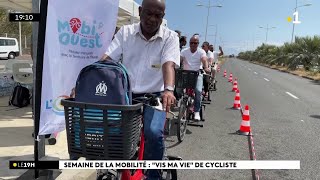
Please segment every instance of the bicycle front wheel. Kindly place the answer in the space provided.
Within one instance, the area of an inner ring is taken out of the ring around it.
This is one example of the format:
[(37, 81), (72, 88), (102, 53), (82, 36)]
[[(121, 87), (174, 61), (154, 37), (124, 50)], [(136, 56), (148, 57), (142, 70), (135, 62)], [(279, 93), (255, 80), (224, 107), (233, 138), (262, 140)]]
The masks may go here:
[(97, 175), (96, 180), (122, 180), (122, 171), (112, 170), (97, 170)]
[(170, 169), (166, 170), (163, 170), (162, 173), (162, 178), (165, 180), (175, 180), (179, 179), (177, 177), (177, 170), (175, 169)]
[(186, 105), (186, 101), (184, 100), (182, 100), (182, 102), (180, 106), (179, 113), (177, 121), (178, 122), (177, 125), (177, 137), (179, 142), (182, 142), (184, 139), (186, 132), (187, 126), (187, 122), (186, 109), (187, 111)]

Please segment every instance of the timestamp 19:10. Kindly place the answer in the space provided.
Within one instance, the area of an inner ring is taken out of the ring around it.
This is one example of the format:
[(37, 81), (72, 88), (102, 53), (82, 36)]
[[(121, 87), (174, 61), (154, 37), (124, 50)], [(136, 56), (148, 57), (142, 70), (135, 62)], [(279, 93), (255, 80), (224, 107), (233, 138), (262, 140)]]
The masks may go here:
[(38, 22), (40, 19), (40, 13), (9, 13), (9, 21), (12, 22), (22, 22), (20, 21), (29, 22), (27, 21), (32, 22)]

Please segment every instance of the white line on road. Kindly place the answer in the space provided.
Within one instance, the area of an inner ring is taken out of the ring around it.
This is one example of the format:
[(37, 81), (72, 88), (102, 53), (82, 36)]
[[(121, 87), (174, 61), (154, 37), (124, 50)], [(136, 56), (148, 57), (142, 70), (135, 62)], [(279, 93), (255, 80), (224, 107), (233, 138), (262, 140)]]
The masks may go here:
[(286, 92), (287, 94), (296, 99), (300, 99), (289, 92)]
[(251, 71), (251, 69), (249, 67), (248, 69)]
[(254, 74), (259, 74), (256, 72), (254, 72)]
[(304, 120), (302, 120), (300, 121), (304, 122)]
[(265, 78), (264, 79), (269, 82), (271, 80), (269, 80)]

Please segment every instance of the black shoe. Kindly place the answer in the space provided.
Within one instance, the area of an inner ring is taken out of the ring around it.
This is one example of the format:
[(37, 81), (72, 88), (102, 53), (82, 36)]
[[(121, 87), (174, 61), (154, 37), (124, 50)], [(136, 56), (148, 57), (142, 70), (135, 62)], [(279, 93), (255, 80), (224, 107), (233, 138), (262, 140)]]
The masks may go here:
[(48, 141), (49, 145), (55, 145), (56, 143), (56, 138), (52, 138), (48, 139)]

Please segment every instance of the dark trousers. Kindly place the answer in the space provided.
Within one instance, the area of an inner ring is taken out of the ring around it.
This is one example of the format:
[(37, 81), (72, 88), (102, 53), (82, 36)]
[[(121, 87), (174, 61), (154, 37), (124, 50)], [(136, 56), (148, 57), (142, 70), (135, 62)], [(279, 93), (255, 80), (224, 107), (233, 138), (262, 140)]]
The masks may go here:
[[(163, 138), (164, 128), (166, 120), (166, 112), (157, 110), (149, 106), (145, 105), (144, 106), (144, 113), (143, 117), (144, 123), (144, 132), (145, 140), (144, 159), (147, 160), (161, 160), (163, 159), (164, 151), (164, 147), (165, 149)], [(160, 170), (148, 170), (146, 174), (147, 178), (151, 180), (156, 179), (161, 179), (161, 175), (159, 171)], [(138, 97), (144, 96), (144, 94), (133, 94), (133, 99), (137, 98)], [(160, 95), (160, 93), (152, 93), (155, 94)]]

